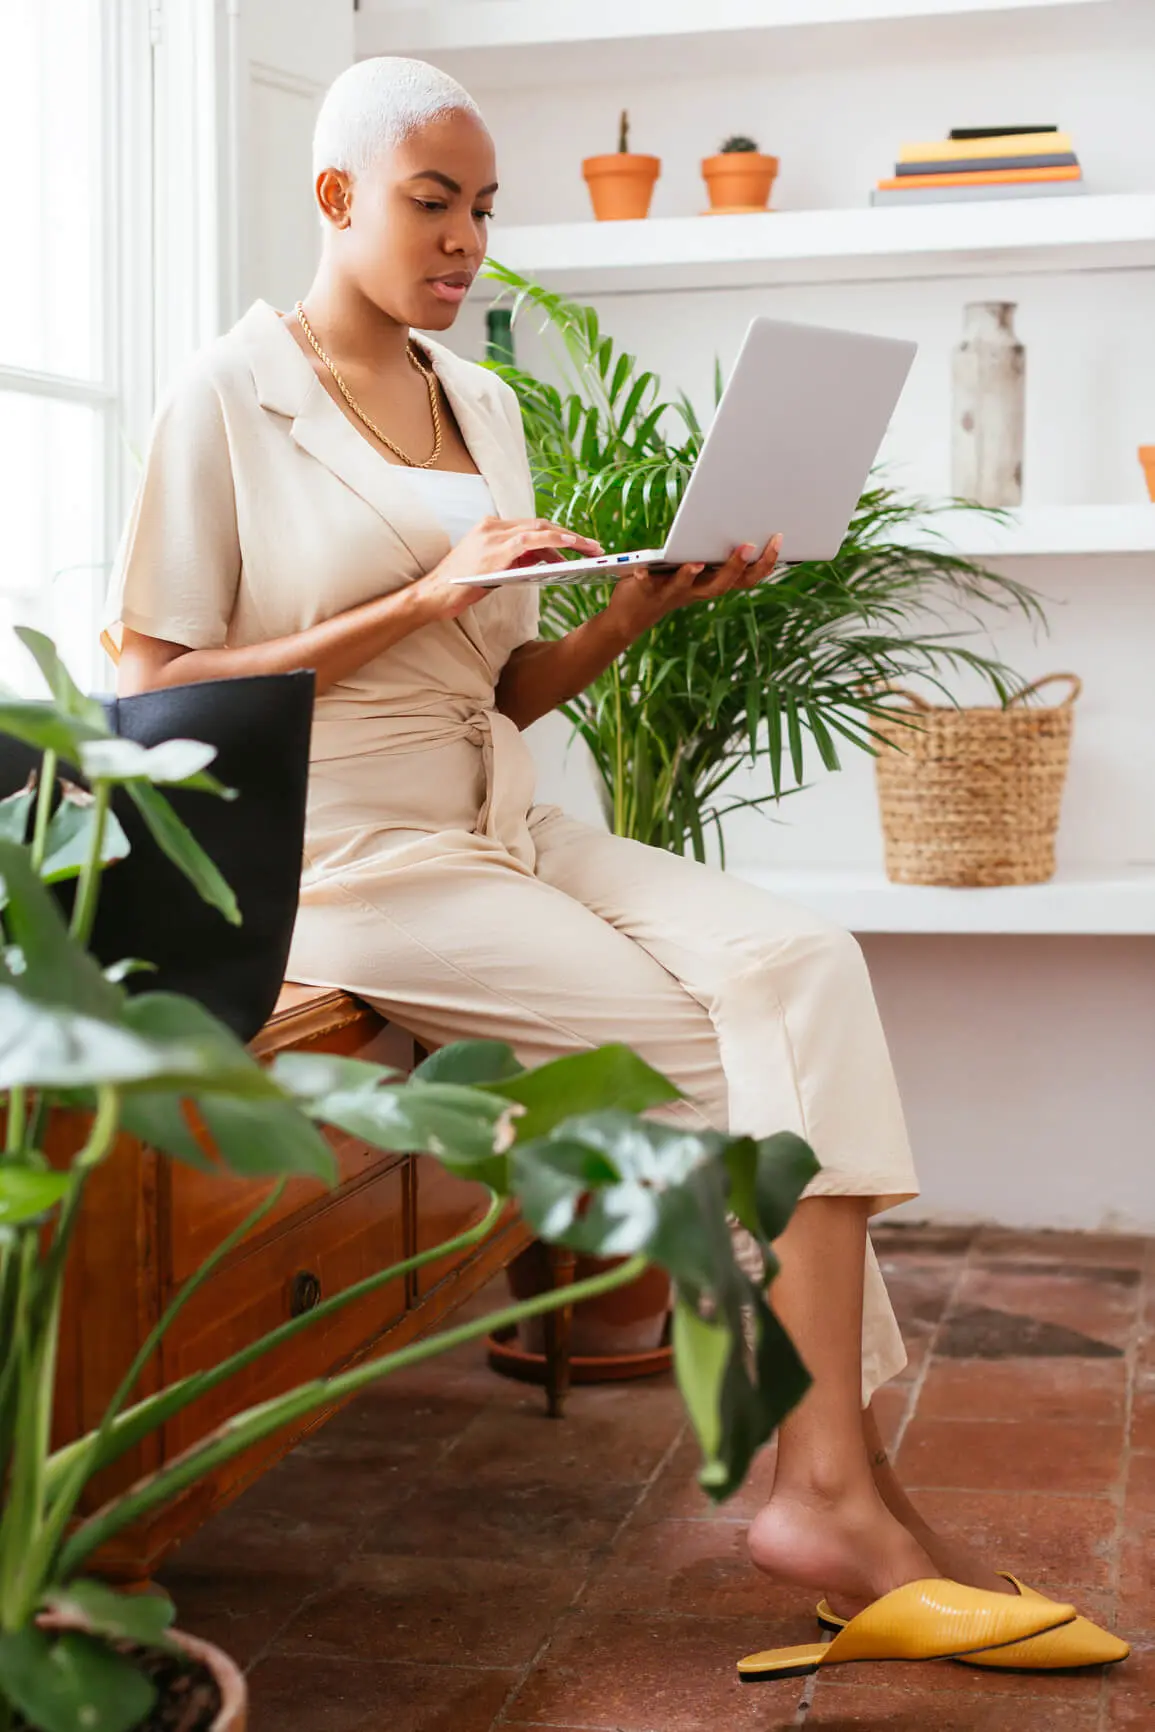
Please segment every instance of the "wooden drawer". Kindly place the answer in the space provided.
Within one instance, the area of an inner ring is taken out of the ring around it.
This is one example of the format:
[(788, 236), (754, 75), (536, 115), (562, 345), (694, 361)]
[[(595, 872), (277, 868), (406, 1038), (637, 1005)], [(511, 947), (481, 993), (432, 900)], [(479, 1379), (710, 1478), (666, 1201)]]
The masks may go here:
[[(412, 1066), (412, 1039), (383, 1021), (374, 1012), (339, 993), (297, 987), (285, 989), (281, 1008), (252, 1045), (255, 1056), (268, 1060), (281, 1051), (323, 1051), (405, 1069)], [(168, 1234), (166, 1266), (175, 1287), (201, 1266), (206, 1256), (255, 1209), (273, 1187), (271, 1180), (241, 1180), (223, 1170), (205, 1172), (173, 1161), (166, 1166), (164, 1180), (168, 1187)], [(401, 1157), (383, 1152), (339, 1131), (326, 1130), (326, 1137), (336, 1154), (341, 1186), (396, 1163)], [(255, 1238), (263, 1238), (274, 1225), (322, 1202), (326, 1189), (314, 1180), (295, 1179), (288, 1182), (281, 1200), (257, 1227)], [(202, 1132), (198, 1136), (207, 1154), (212, 1155), (212, 1141)]]
[[(449, 1173), (433, 1157), (421, 1156), (412, 1161), (416, 1219), (415, 1242), (417, 1252), (423, 1251), (466, 1230), (481, 1220), (489, 1207), (490, 1197), (485, 1187), (473, 1181), (463, 1180)], [(477, 1254), (477, 1247), (472, 1247), (468, 1252), (446, 1256), (416, 1271), (416, 1290), (418, 1297), (425, 1295), (466, 1258)]]
[[(210, 1366), (290, 1319), (297, 1278), (313, 1277), (326, 1298), (405, 1257), (405, 1168), (400, 1165), (335, 1195), (214, 1275), (180, 1316), (167, 1336), (164, 1350), (166, 1383)], [(222, 1384), (173, 1420), (166, 1430), (166, 1456), (186, 1447), (242, 1405), (248, 1407), (298, 1383), (327, 1373), (358, 1354), (405, 1311), (404, 1282), (401, 1278), (310, 1329), (250, 1366), (235, 1383)]]
[[(174, 1290), (203, 1264), (206, 1257), (252, 1212), (273, 1187), (273, 1180), (243, 1180), (221, 1169), (205, 1170), (174, 1162), (167, 1167), (169, 1244), (166, 1262)], [(404, 1157), (387, 1154), (347, 1134), (327, 1129), (324, 1134), (335, 1154), (339, 1171), (338, 1188), (347, 1186), (370, 1175), (399, 1165)], [(338, 1195), (314, 1179), (290, 1179), (280, 1199), (254, 1230), (253, 1243), (260, 1243), (276, 1225), (325, 1206), (325, 1198)]]

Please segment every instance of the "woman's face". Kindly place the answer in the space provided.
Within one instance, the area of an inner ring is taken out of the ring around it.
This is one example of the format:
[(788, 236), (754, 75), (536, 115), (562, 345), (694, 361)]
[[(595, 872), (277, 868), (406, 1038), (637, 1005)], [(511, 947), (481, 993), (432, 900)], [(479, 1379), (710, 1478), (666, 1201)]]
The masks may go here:
[[(483, 125), (467, 112), (441, 116), (380, 157), (370, 170), (350, 181), (343, 176), (346, 222), (340, 234), (342, 263), (351, 270), (363, 294), (397, 323), (431, 331), (451, 327), (459, 308), (486, 255), (488, 225), (497, 188), (493, 141)], [(325, 176), (318, 190), (325, 204)]]

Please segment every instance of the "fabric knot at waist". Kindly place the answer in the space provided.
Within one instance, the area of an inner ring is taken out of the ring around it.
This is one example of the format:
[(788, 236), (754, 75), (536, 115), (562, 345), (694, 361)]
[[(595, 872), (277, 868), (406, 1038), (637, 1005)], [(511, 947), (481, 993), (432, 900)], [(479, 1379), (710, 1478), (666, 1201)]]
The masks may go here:
[(464, 738), (481, 749), (486, 795), (475, 826), (475, 833), (493, 839), (531, 872), (535, 862), (535, 850), (526, 819), (534, 799), (535, 770), (532, 757), (517, 726), (498, 709), (476, 710), (463, 724)]
[[(372, 775), (379, 764), (385, 774), (390, 758), (411, 757), (459, 742), (480, 752), (485, 794), (473, 828), (475, 834), (492, 839), (531, 871), (536, 857), (526, 818), (534, 799), (535, 772), (532, 756), (517, 726), (497, 708), (461, 705), (455, 714), (451, 708), (423, 713), (366, 706), (358, 711), (349, 705), (327, 710), (323, 699), (315, 714), (311, 758), (318, 773), (326, 766), (362, 764)], [(432, 760), (429, 767), (429, 791), (435, 794), (438, 778), (452, 771)]]

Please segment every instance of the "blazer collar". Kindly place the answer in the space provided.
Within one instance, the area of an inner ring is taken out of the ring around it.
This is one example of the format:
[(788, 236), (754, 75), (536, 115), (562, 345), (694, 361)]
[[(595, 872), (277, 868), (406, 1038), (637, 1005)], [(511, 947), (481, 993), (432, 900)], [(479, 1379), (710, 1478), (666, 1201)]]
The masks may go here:
[[(413, 577), (432, 568), (449, 550), (448, 538), (422, 495), (408, 483), (404, 466), (387, 461), (332, 401), (307, 359), (273, 307), (259, 300), (240, 321), (238, 332), (247, 347), (258, 399), (264, 409), (291, 419), (291, 437), (383, 516), (414, 558)], [(421, 345), (427, 352), (474, 461), (488, 485), (499, 517), (515, 515), (520, 495), (518, 460), (494, 379), (439, 344), (422, 338)]]

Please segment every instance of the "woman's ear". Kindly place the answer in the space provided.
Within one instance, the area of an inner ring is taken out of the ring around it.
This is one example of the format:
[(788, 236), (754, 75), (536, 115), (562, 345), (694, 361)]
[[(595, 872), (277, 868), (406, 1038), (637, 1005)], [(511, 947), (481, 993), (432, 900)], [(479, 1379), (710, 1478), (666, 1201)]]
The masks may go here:
[(352, 179), (342, 171), (327, 168), (318, 175), (315, 185), (315, 192), (318, 205), (325, 219), (335, 227), (341, 229), (348, 228), (351, 219), (352, 189)]

